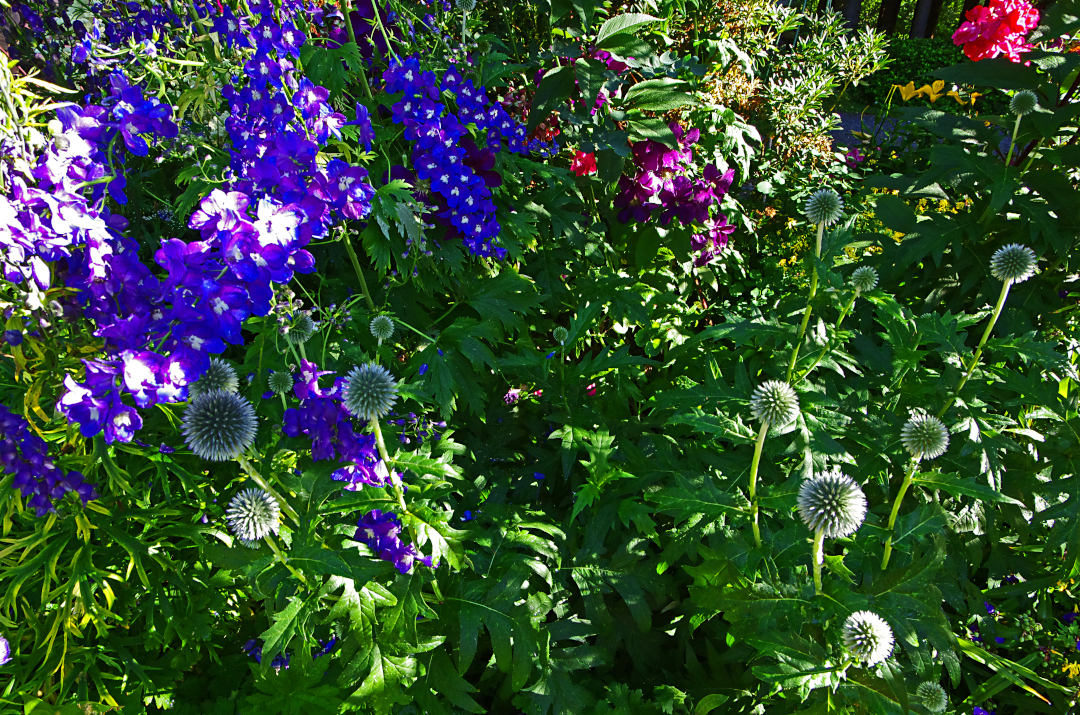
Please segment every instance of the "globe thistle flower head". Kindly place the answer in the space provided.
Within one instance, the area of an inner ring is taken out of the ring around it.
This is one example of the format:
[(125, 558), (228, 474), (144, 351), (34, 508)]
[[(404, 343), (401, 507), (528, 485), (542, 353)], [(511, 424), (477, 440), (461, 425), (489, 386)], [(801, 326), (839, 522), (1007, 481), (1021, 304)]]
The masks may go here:
[(799, 516), (811, 531), (823, 530), (827, 538), (842, 538), (850, 535), (856, 531), (865, 519), (867, 508), (867, 500), (859, 485), (852, 479), (837, 470), (818, 474), (804, 481), (800, 489), (797, 502)]
[(812, 223), (829, 225), (839, 220), (842, 216), (843, 202), (840, 196), (833, 189), (825, 188), (814, 192), (807, 201), (805, 208), (805, 214)]
[(875, 269), (869, 266), (863, 266), (854, 270), (850, 277), (850, 284), (857, 293), (867, 292), (872, 290), (878, 285), (878, 275)]
[(229, 504), (226, 513), (226, 520), (232, 533), (239, 538), (244, 545), (253, 548), (257, 548), (258, 542), (268, 535), (278, 533), (280, 514), (279, 505), (272, 495), (263, 490), (251, 488), (238, 492)]
[(344, 405), (354, 416), (367, 420), (381, 418), (389, 412), (397, 396), (397, 383), (392, 375), (386, 368), (371, 362), (353, 368), (346, 377), (344, 389)]
[(189, 394), (193, 397), (215, 390), (222, 390), (228, 392), (236, 392), (239, 385), (237, 374), (232, 366), (222, 359), (215, 357), (210, 359), (210, 366), (204, 375), (189, 386)]
[(1012, 113), (1019, 116), (1023, 116), (1031, 113), (1039, 106), (1037, 94), (1029, 90), (1020, 90), (1011, 98), (1009, 108)]
[(850, 654), (867, 666), (871, 666), (884, 661), (892, 653), (894, 638), (891, 628), (886, 621), (873, 612), (864, 610), (854, 613), (847, 618), (843, 626), (843, 640), (845, 647)]
[(794, 421), (800, 413), (798, 395), (788, 383), (781, 381), (774, 380), (765, 382), (757, 387), (751, 395), (751, 412), (756, 419), (777, 427), (782, 427)]
[(561, 326), (554, 328), (552, 336), (559, 345), (564, 345), (569, 338), (569, 334), (567, 329)]
[(289, 342), (294, 345), (300, 345), (306, 343), (314, 334), (317, 328), (315, 322), (308, 313), (301, 312), (294, 317), (291, 322), (286, 325), (284, 329), (284, 335)]
[(186, 445), (199, 457), (212, 461), (223, 461), (239, 457), (254, 441), (257, 429), (257, 422), (254, 409), (248, 400), (236, 393), (219, 390), (215, 390), (200, 395), (193, 400), (185, 412), (182, 423), (182, 431)]
[(394, 330), (394, 321), (389, 315), (378, 315), (371, 320), (369, 327), (371, 333), (378, 341), (379, 345), (388, 340), (393, 336)]
[(277, 371), (271, 373), (268, 379), (268, 387), (274, 394), (281, 395), (287, 394), (293, 390), (294, 382), (293, 375), (287, 371)]
[(949, 436), (947, 428), (937, 417), (921, 412), (917, 412), (906, 422), (901, 431), (901, 442), (904, 448), (917, 460), (936, 458), (946, 451), (949, 441)]
[(997, 250), (991, 258), (990, 266), (992, 275), (999, 280), (1017, 283), (1027, 280), (1035, 273), (1037, 259), (1033, 250), (1021, 244), (1009, 244)]
[(455, 0), (455, 3), (458, 9), (466, 13), (470, 12), (475, 8), (476, 4), (476, 0)]
[(937, 683), (929, 681), (925, 681), (919, 685), (916, 691), (917, 696), (921, 698), (925, 707), (933, 713), (942, 713), (947, 709), (949, 702), (947, 694), (943, 687)]

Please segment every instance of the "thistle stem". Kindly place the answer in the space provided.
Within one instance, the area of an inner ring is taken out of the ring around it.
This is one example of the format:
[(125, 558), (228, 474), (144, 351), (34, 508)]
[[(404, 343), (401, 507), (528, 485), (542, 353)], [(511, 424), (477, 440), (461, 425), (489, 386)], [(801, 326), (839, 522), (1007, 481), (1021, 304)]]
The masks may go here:
[(403, 513), (408, 512), (404, 498), (404, 494), (399, 480), (394, 478), (393, 472), (391, 466), (391, 461), (388, 455), (378, 418), (372, 418), (370, 422), (376, 441), (378, 452), (388, 471), (392, 487), (399, 506)]
[(343, 241), (348, 255), (352, 263), (364, 296), (369, 308), (372, 312), (376, 312), (376, 307), (372, 298), (365, 279), (357, 256), (352, 246), (347, 229), (343, 234)]
[(759, 508), (756, 492), (756, 482), (763, 446), (769, 427), (769, 422), (764, 422), (759, 431), (755, 445), (755, 452), (752, 460), (748, 492), (751, 503), (751, 512), (752, 526), (756, 547), (760, 548), (762, 544), (758, 520)]
[(907, 472), (898, 492), (892, 508), (887, 527), (889, 534), (886, 544), (881, 569), (884, 570), (887, 566), (891, 555), (893, 530), (898, 514), (901, 502), (912, 482), (913, 476), (918, 468), (918, 459), (913, 459), (910, 467)]
[(270, 547), (281, 563), (302, 583), (306, 586), (310, 586), (304, 576), (288, 563), (286, 555), (280, 550), (272, 537), (268, 535), (263, 538)]
[[(355, 35), (355, 31), (351, 21), (351, 9), (349, 0), (339, 0), (340, 8), (345, 19), (345, 24), (350, 42), (359, 49)], [(365, 95), (368, 99), (372, 99), (373, 97), (365, 72), (361, 66), (359, 73), (361, 82)], [(378, 10), (376, 6), (376, 16), (378, 16)]]
[(299, 524), (299, 518), (297, 513), (261, 475), (247, 459), (242, 454), (236, 458), (240, 464), (247, 472), (249, 477), (265, 491), (274, 497), (283, 513), (290, 517), (297, 524)]
[[(798, 336), (794, 346), (786, 377), (786, 381), (790, 383), (808, 325), (812, 309), (812, 302), (816, 294), (818, 279), (816, 265), (816, 261), (812, 271), (808, 301), (803, 317)], [(815, 257), (820, 259), (825, 223), (820, 221), (817, 230)]]
[(1003, 285), (991, 319), (985, 329), (975, 352), (971, 363), (966, 372), (958, 384), (950, 398), (937, 415), (938, 419), (942, 417), (958, 396), (961, 390), (973, 373), (980, 360), (983, 349), (1002, 311), (1013, 281), (1006, 280)]
[(823, 551), (824, 529), (819, 528), (815, 533), (813, 545), (813, 573), (815, 588), (815, 593), (819, 595), (822, 593), (822, 583), (821, 570), (823, 562)]
[[(810, 374), (816, 366), (823, 359), (829, 348), (828, 341), (826, 345), (822, 348), (809, 368), (803, 372), (801, 374), (796, 381), (796, 384)], [(835, 330), (838, 333), (844, 320), (851, 310), (858, 295), (858, 291), (856, 291), (842, 311), (838, 319)]]
[(1011, 158), (1013, 154), (1016, 144), (1016, 138), (1021, 121), (1023, 115), (1018, 115), (1015, 122), (1011, 138), (1010, 145), (1005, 164), (1006, 172), (1011, 162)]

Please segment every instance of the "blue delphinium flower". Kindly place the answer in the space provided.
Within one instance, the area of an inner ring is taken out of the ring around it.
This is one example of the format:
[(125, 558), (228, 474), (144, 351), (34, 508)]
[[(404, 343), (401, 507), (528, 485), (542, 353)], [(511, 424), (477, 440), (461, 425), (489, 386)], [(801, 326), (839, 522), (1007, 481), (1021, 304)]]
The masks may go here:
[(402, 526), (398, 516), (391, 512), (385, 513), (376, 509), (367, 513), (359, 520), (354, 539), (365, 544), (375, 552), (380, 559), (392, 562), (399, 572), (403, 574), (408, 573), (416, 561), (432, 568), (432, 557), (423, 557), (412, 543), (406, 544), (400, 538)]

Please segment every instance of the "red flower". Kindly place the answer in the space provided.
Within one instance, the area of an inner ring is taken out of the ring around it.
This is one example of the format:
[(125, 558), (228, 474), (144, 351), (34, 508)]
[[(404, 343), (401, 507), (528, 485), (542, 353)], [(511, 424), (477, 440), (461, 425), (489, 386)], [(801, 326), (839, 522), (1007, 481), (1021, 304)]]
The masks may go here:
[(973, 7), (966, 15), (966, 19), (953, 36), (954, 45), (963, 45), (966, 56), (973, 61), (1005, 55), (1013, 62), (1021, 61), (1020, 53), (1029, 52), (1033, 47), (1025, 41), (1025, 36), (1036, 27), (1039, 19), (1039, 12), (1027, 0), (990, 0), (989, 5)]
[(576, 150), (570, 168), (578, 177), (590, 174), (594, 174), (598, 171), (594, 152), (586, 153)]

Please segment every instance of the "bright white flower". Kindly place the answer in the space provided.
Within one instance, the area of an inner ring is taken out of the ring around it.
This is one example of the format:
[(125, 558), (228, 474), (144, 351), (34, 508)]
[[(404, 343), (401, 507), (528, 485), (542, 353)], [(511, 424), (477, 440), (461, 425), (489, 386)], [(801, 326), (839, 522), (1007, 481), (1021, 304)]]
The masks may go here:
[(860, 486), (852, 479), (837, 470), (818, 474), (804, 481), (800, 488), (797, 502), (799, 516), (811, 531), (824, 530), (824, 535), (829, 538), (842, 538), (853, 534), (861, 525), (865, 519), (867, 508), (867, 500)]
[(782, 427), (794, 421), (800, 413), (798, 396), (794, 389), (786, 382), (774, 380), (765, 382), (757, 387), (752, 394), (750, 407), (754, 417), (761, 421), (777, 427)]
[(887, 622), (875, 613), (865, 610), (854, 613), (847, 618), (843, 627), (843, 643), (850, 654), (867, 666), (871, 666), (884, 661), (891, 654), (894, 643), (893, 633)]
[(245, 546), (256, 549), (260, 540), (269, 535), (278, 533), (280, 513), (279, 504), (270, 494), (260, 489), (251, 488), (241, 491), (233, 498), (226, 511), (226, 520), (233, 534), (238, 537)]
[(991, 258), (990, 266), (992, 275), (1003, 282), (1008, 280), (1017, 283), (1024, 281), (1034, 275), (1036, 267), (1036, 255), (1032, 249), (1021, 244), (1009, 244), (997, 250)]
[(904, 425), (901, 432), (901, 444), (918, 460), (936, 458), (946, 451), (949, 441), (948, 431), (944, 424), (936, 417), (919, 411), (911, 417)]

